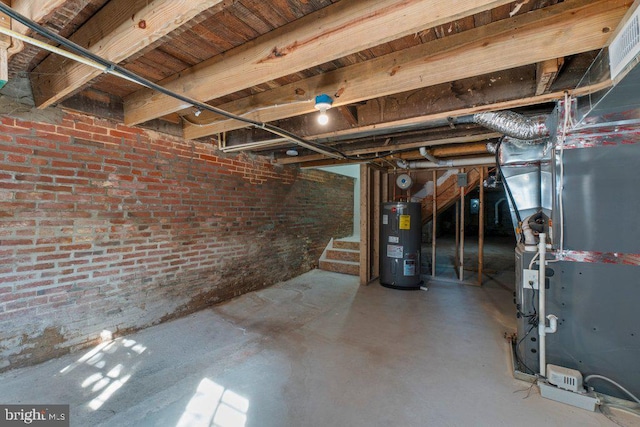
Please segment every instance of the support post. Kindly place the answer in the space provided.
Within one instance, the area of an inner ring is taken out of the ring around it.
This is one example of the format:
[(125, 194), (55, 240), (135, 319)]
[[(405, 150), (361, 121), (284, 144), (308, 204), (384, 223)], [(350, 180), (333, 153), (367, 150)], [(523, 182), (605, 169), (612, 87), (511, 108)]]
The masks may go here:
[[(464, 249), (465, 213), (465, 187), (461, 185), (460, 190), (460, 244), (459, 267), (459, 277), (460, 281), (464, 281)], [(460, 173), (464, 173), (464, 168), (462, 168)]]
[(436, 242), (437, 220), (437, 172), (435, 169), (432, 173), (433, 181), (433, 191), (432, 214), (432, 277), (435, 277), (436, 273)]
[(483, 282), (484, 244), (484, 184), (485, 168), (480, 166), (479, 173), (480, 171), (479, 188), (479, 214), (478, 247), (478, 283), (481, 287)]
[(370, 240), (370, 215), (370, 179), (369, 166), (363, 163), (360, 167), (360, 212), (361, 216), (360, 231), (360, 266), (359, 270), (360, 282), (361, 285), (365, 285), (369, 282), (370, 262), (370, 252), (369, 248)]
[(455, 273), (459, 276), (459, 270), (460, 236), (460, 213), (459, 200), (457, 200), (455, 206), (455, 240), (454, 269)]
[(373, 196), (372, 204), (373, 214), (373, 219), (372, 224), (373, 232), (372, 253), (373, 251), (372, 264), (372, 274), (371, 279), (379, 277), (380, 249), (380, 242), (381, 198), (382, 189), (381, 186), (381, 170), (375, 169), (373, 177), (373, 185), (371, 189)]

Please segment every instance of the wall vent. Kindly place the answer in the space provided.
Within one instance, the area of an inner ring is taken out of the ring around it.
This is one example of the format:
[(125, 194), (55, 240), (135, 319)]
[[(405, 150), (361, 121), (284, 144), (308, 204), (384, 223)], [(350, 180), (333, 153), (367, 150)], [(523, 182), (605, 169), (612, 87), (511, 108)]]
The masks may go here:
[(626, 23), (621, 31), (616, 37), (609, 47), (611, 78), (613, 80), (618, 76), (640, 51), (640, 8), (637, 8)]

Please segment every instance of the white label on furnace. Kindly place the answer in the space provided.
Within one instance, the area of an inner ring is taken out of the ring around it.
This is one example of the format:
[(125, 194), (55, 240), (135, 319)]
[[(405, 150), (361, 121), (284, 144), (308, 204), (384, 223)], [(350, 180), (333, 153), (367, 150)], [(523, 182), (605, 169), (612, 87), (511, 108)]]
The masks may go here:
[(388, 216), (387, 214), (383, 214), (383, 219), (382, 217), (383, 223), (384, 225), (388, 225)]
[(403, 246), (399, 245), (387, 245), (387, 257), (392, 258), (402, 259), (403, 257)]
[(389, 243), (399, 243), (399, 237), (395, 236), (389, 236)]

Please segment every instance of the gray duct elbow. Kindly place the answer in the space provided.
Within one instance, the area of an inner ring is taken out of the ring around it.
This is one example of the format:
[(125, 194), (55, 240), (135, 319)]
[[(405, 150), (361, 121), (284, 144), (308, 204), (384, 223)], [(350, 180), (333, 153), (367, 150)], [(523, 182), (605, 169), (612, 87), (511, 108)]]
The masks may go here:
[(531, 144), (537, 144), (541, 143), (540, 139), (549, 135), (549, 130), (545, 123), (535, 121), (527, 117), (517, 113), (509, 111), (499, 111), (497, 112), (491, 112), (477, 113), (473, 115), (474, 122), (487, 128), (504, 134), (510, 137), (526, 141), (531, 141)]

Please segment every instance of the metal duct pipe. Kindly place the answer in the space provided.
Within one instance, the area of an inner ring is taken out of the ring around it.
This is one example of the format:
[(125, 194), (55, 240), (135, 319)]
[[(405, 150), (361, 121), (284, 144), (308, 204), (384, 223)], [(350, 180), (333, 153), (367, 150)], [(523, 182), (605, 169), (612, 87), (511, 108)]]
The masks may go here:
[(397, 163), (398, 167), (404, 169), (430, 169), (444, 167), (453, 167), (474, 166), (495, 165), (495, 157), (491, 156), (489, 157), (481, 157), (445, 160), (440, 160), (439, 162), (423, 161), (414, 161), (408, 162), (404, 160), (398, 160)]
[[(497, 112), (487, 112), (474, 114), (474, 122), (487, 128), (502, 133), (513, 138), (529, 141), (540, 139), (549, 135), (549, 130), (545, 122), (537, 122), (523, 115), (510, 111), (499, 111)], [(538, 144), (541, 142), (535, 142), (532, 144)]]
[(491, 154), (495, 155), (497, 151), (497, 144), (495, 143), (487, 143), (486, 146), (486, 150)]

